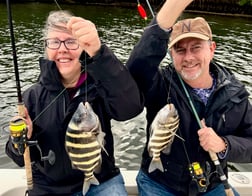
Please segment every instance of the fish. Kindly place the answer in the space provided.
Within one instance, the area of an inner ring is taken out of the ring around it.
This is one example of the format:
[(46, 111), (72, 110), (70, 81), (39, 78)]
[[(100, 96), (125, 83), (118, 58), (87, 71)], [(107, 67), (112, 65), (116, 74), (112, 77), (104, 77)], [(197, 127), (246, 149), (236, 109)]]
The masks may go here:
[(149, 166), (148, 171), (150, 173), (158, 169), (163, 172), (164, 172), (164, 170), (160, 157), (161, 152), (168, 155), (170, 153), (172, 142), (173, 144), (174, 137), (175, 135), (182, 139), (183, 140), (180, 136), (176, 135), (176, 131), (178, 130), (179, 124), (180, 119), (176, 108), (175, 108), (174, 104), (170, 103), (171, 104), (167, 104), (159, 110), (154, 119), (150, 127), (150, 139), (149, 139), (147, 148), (150, 156), (152, 159)]
[(88, 102), (82, 103), (84, 102), (80, 102), (69, 123), (66, 131), (65, 142), (66, 150), (71, 161), (72, 165), (74, 169), (78, 169), (84, 172), (83, 193), (84, 196), (87, 192), (91, 184), (98, 185), (100, 184), (96, 177), (95, 177), (94, 173), (99, 173), (101, 169), (102, 158), (101, 153), (103, 149), (107, 154), (108, 154), (104, 146), (104, 141), (105, 133), (102, 131), (99, 119)]

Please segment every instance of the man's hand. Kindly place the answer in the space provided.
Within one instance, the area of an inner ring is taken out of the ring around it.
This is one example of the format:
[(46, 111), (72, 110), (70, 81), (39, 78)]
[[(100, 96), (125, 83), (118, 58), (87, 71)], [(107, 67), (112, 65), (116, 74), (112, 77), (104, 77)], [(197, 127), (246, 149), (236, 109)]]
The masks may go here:
[(216, 133), (211, 127), (207, 127), (205, 124), (204, 120), (201, 121), (203, 128), (199, 129), (198, 132), (198, 133), (200, 144), (205, 151), (211, 151), (217, 153), (221, 152), (221, 151), (225, 150), (225, 143), (223, 139), (219, 136)]

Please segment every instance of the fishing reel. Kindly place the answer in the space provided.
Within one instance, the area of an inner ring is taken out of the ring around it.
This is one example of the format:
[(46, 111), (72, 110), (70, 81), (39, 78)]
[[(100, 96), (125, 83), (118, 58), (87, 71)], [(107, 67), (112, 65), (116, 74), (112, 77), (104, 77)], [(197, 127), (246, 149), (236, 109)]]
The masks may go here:
[(192, 178), (192, 182), (193, 180), (197, 186), (198, 191), (201, 192), (206, 192), (207, 188), (209, 184), (209, 179), (208, 179), (203, 171), (203, 170), (198, 162), (192, 162), (194, 163), (190, 164), (189, 169), (190, 174)]
[(41, 159), (41, 161), (48, 161), (52, 166), (55, 162), (55, 154), (51, 149), (49, 152), (47, 156), (43, 156), (42, 153), (42, 151), (37, 141), (28, 141), (27, 138), (27, 133), (28, 129), (24, 118), (20, 116), (16, 116), (11, 119), (9, 126), (10, 133), (13, 145), (17, 150), (20, 155), (23, 155), (27, 146), (36, 146), (39, 152)]
[(27, 146), (27, 130), (28, 132), (27, 126), (23, 117), (19, 116), (16, 116), (11, 119), (9, 126), (10, 133), (13, 145), (14, 145), (14, 148), (16, 148), (19, 154), (22, 155), (24, 154), (26, 146)]

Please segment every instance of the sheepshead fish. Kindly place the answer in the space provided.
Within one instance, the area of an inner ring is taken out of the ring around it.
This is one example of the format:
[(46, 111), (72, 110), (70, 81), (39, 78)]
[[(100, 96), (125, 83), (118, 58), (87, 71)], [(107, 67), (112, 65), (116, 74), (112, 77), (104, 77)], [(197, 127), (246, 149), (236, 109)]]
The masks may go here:
[(148, 144), (148, 150), (149, 154), (152, 158), (148, 171), (150, 173), (157, 169), (158, 169), (164, 173), (164, 169), (160, 158), (160, 153), (162, 152), (166, 154), (169, 154), (171, 149), (171, 145), (179, 125), (179, 118), (178, 113), (174, 105), (172, 104), (166, 104), (156, 115), (151, 125), (150, 130), (150, 138)]
[(66, 133), (65, 143), (67, 152), (71, 161), (73, 167), (80, 170), (84, 172), (85, 176), (83, 186), (83, 195), (85, 195), (89, 188), (91, 184), (99, 185), (99, 182), (94, 175), (94, 173), (99, 173), (102, 161), (101, 154), (102, 149), (106, 151), (103, 146), (104, 138), (105, 134), (102, 132), (99, 119), (88, 102), (85, 103), (85, 105), (81, 102), (72, 117), (68, 125)]

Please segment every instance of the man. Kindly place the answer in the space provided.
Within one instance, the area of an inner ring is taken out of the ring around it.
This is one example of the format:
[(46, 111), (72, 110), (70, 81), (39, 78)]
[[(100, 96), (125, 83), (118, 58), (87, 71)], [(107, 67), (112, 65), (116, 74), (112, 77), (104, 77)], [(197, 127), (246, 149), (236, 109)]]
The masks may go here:
[[(137, 177), (138, 188), (140, 195), (192, 195), (223, 196), (228, 192), (240, 195), (229, 187), (224, 188), (223, 184), (224, 180), (219, 178), (221, 174), (209, 156), (209, 152), (218, 156), (221, 170), (225, 172), (224, 178), (228, 174), (227, 161), (236, 162), (252, 162), (252, 108), (248, 98), (249, 94), (244, 87), (229, 70), (213, 62), (214, 53), (216, 45), (212, 38), (211, 29), (205, 19), (200, 17), (182, 20), (174, 24), (176, 20), (191, 0), (167, 0), (152, 23), (146, 28), (142, 37), (134, 48), (127, 65), (144, 97), (147, 114), (147, 142), (142, 157), (141, 168)], [(185, 140), (175, 137), (168, 154), (162, 151), (160, 155), (163, 171), (157, 168), (153, 171), (149, 171), (152, 155), (147, 148), (150, 136), (150, 126), (159, 110), (168, 103), (172, 103), (178, 111), (180, 122), (177, 134)], [(165, 67), (158, 67), (167, 52), (167, 46), (173, 63)]]

